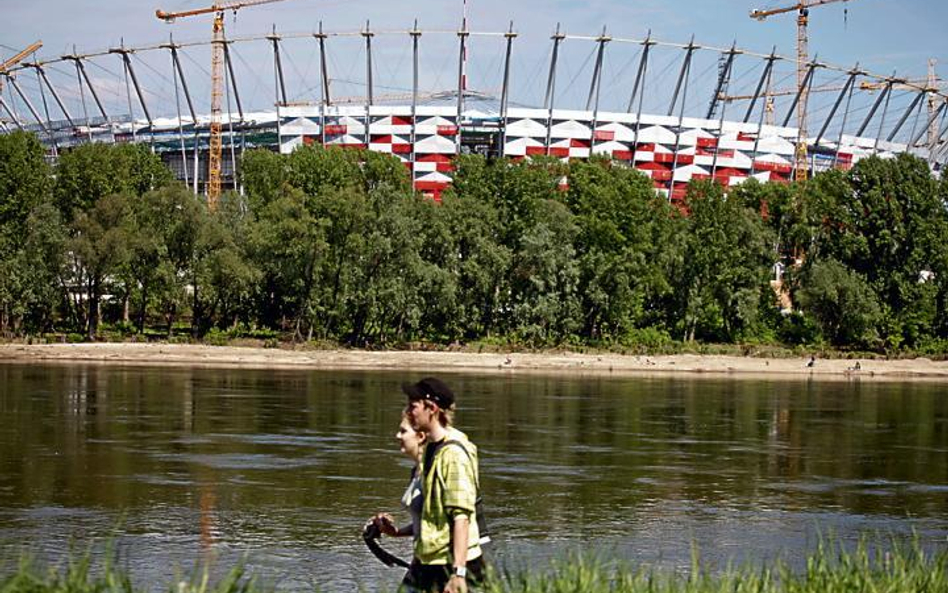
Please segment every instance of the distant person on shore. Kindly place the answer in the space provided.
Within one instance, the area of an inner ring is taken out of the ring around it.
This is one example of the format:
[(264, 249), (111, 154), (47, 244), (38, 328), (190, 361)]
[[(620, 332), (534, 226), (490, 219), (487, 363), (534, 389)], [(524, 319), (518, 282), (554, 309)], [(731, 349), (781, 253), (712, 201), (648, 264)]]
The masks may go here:
[(454, 394), (446, 384), (435, 378), (426, 378), (416, 383), (402, 385), (408, 400), (406, 415), (413, 429), (426, 435), (419, 471), (422, 495), (420, 530), (416, 531), (413, 561), (403, 582), (403, 587), (410, 591), (465, 593), (469, 585), (483, 582), (485, 571), (476, 512), (479, 482), (477, 449), (464, 433), (451, 426), (456, 407)]

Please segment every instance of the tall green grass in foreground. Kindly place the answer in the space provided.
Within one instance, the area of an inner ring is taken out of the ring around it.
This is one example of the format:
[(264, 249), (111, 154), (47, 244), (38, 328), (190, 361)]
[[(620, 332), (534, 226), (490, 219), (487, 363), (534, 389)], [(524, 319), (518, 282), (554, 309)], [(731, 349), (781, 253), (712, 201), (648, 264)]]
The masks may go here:
[[(917, 542), (907, 544), (894, 541), (884, 549), (863, 541), (854, 550), (846, 550), (841, 544), (824, 542), (807, 559), (803, 570), (794, 571), (781, 563), (760, 567), (732, 568), (715, 572), (702, 566), (696, 552), (689, 574), (632, 565), (623, 561), (608, 561), (578, 554), (533, 572), (514, 571), (498, 575), (485, 588), (486, 593), (867, 593), (948, 593), (948, 548), (926, 553)], [(61, 567), (43, 567), (25, 559), (12, 574), (0, 576), (0, 593), (138, 593), (163, 589), (169, 593), (269, 593), (273, 588), (262, 585), (238, 565), (217, 583), (210, 583), (206, 569), (182, 580), (169, 575), (168, 583), (133, 583), (132, 577), (109, 558), (100, 570), (91, 570), (90, 554), (70, 560)]]
[(886, 549), (871, 546), (864, 540), (853, 550), (846, 550), (841, 544), (824, 541), (806, 560), (805, 569), (794, 571), (781, 562), (761, 567), (728, 568), (722, 571), (711, 571), (701, 565), (695, 551), (689, 574), (600, 560), (593, 557), (579, 555), (564, 561), (556, 561), (546, 572), (503, 574), (487, 587), (489, 593), (825, 593), (948, 593), (948, 549), (926, 554), (917, 541), (907, 544), (893, 541)]
[(116, 566), (113, 553), (109, 550), (105, 565), (99, 570), (92, 570), (91, 554), (87, 553), (76, 558), (67, 559), (65, 565), (44, 567), (29, 558), (20, 562), (17, 570), (14, 574), (0, 576), (0, 593), (141, 593), (158, 590), (157, 585), (164, 585), (164, 590), (170, 593), (269, 593), (272, 589), (259, 586), (255, 578), (246, 576), (243, 566), (235, 566), (219, 581), (211, 584), (207, 568), (198, 571), (183, 579), (175, 579), (171, 574), (167, 583), (133, 583), (132, 575)]

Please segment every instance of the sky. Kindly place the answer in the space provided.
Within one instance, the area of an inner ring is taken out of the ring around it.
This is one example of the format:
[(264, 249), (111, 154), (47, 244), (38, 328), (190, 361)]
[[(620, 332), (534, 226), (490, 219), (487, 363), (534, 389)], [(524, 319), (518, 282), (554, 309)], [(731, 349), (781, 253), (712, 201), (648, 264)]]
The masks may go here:
[[(519, 35), (516, 48), (520, 84), (540, 88), (546, 82), (542, 67), (550, 52), (549, 38), (558, 23), (568, 34), (597, 35), (604, 29), (615, 37), (643, 38), (649, 30), (656, 39), (685, 43), (693, 36), (698, 45), (726, 47), (736, 41), (739, 47), (767, 54), (773, 45), (785, 56), (795, 55), (796, 24), (793, 12), (759, 22), (748, 17), (750, 9), (781, 7), (790, 1), (786, 0), (469, 0), (470, 29), (477, 31), (501, 31), (512, 22)], [(45, 43), (39, 58), (58, 56), (76, 49), (81, 53), (103, 50), (120, 45), (137, 46), (166, 42), (171, 32), (177, 41), (203, 40), (210, 37), (210, 17), (184, 18), (169, 26), (153, 16), (156, 7), (170, 12), (205, 6), (206, 0), (0, 0), (3, 17), (0, 56), (5, 58), (39, 38)], [(948, 3), (943, 0), (851, 0), (811, 9), (810, 47), (821, 59), (841, 66), (859, 65), (874, 72), (924, 77), (929, 57), (939, 60), (939, 70), (948, 78), (948, 40), (943, 31), (948, 19)], [(246, 8), (227, 20), (228, 37), (264, 33), (274, 28), (281, 33), (314, 31), (321, 20), (326, 31), (355, 31), (369, 21), (373, 29), (408, 29), (416, 18), (422, 30), (454, 30), (459, 26), (463, 0), (286, 0), (272, 4)], [(305, 99), (318, 92), (314, 42), (304, 41), (306, 48), (291, 51), (289, 68), (294, 98)], [(495, 86), (502, 41), (474, 38), (471, 49), (480, 58), (482, 86)], [(334, 79), (356, 78), (361, 72), (358, 58), (358, 39), (335, 42)], [(404, 90), (404, 82), (385, 85), (386, 70), (405, 69), (408, 44), (400, 40), (400, 46), (387, 48), (381, 41), (377, 59), (389, 65), (378, 72), (381, 90)], [(258, 77), (256, 94), (266, 95), (273, 78), (263, 71), (272, 65), (264, 43), (256, 54), (239, 57), (250, 75)], [(423, 58), (449, 73), (454, 69), (451, 44), (441, 46), (425, 37), (426, 53)], [(564, 90), (572, 73), (588, 63), (595, 44), (575, 45), (574, 55), (564, 55)], [(627, 86), (632, 53), (620, 58), (620, 52), (612, 56), (611, 74)], [(171, 78), (157, 73), (163, 62), (143, 68), (142, 77), (155, 76), (154, 88), (171, 85)], [(185, 67), (206, 74), (208, 58), (195, 50)], [(102, 69), (114, 73), (122, 69), (117, 57), (106, 57)], [(573, 95), (584, 98), (588, 81), (576, 82)], [(429, 86), (451, 87), (445, 80), (427, 80)], [(670, 58), (667, 68), (673, 74), (676, 67)], [(195, 95), (204, 94), (198, 81)], [(337, 95), (348, 91), (340, 86)]]

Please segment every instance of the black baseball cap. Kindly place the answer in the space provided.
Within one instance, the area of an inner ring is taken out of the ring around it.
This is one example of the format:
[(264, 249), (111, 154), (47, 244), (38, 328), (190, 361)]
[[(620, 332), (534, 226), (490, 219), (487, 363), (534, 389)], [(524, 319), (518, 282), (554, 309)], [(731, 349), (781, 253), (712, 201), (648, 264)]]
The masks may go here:
[(404, 383), (402, 387), (403, 392), (408, 396), (409, 401), (415, 401), (424, 400), (431, 401), (436, 404), (442, 409), (447, 410), (455, 403), (455, 398), (453, 393), (447, 385), (439, 379), (432, 377), (426, 377), (415, 383)]

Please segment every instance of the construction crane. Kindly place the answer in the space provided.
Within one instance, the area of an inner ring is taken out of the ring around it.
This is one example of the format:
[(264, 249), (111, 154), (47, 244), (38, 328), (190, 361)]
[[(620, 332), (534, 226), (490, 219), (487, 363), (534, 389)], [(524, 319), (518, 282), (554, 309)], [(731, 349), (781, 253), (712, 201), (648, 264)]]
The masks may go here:
[[(764, 100), (765, 116), (764, 120), (766, 125), (774, 125), (774, 113), (775, 111), (774, 98), (781, 96), (790, 96), (794, 95), (799, 91), (796, 89), (785, 89), (775, 90), (767, 89), (764, 93)], [(720, 92), (718, 99), (725, 102), (732, 103), (731, 102), (755, 99), (757, 95), (727, 95)], [(810, 88), (808, 91), (813, 93), (841, 91), (845, 87), (837, 85)]]
[(42, 41), (36, 41), (23, 50), (16, 54), (16, 55), (0, 64), (0, 73), (5, 73), (12, 67), (24, 59), (31, 54), (39, 50), (43, 45)]
[(208, 166), (207, 200), (209, 209), (215, 211), (221, 194), (222, 158), (222, 100), (224, 89), (224, 44), (226, 43), (224, 33), (224, 15), (227, 10), (236, 13), (240, 8), (278, 2), (283, 0), (238, 0), (226, 2), (214, 2), (211, 6), (190, 10), (174, 12), (156, 11), (157, 18), (169, 23), (177, 19), (207, 14), (214, 14), (212, 34), (211, 95), (211, 113)]
[[(36, 41), (23, 50), (4, 62), (0, 63), (0, 74), (5, 74), (11, 68), (22, 61), (28, 56), (39, 50), (43, 45), (42, 41)], [(3, 87), (2, 79), (0, 79), (0, 93), (2, 93)]]
[(808, 33), (809, 13), (810, 9), (828, 4), (840, 2), (848, 2), (852, 0), (803, 0), (788, 6), (764, 10), (754, 10), (750, 12), (750, 17), (762, 22), (772, 16), (797, 10), (797, 91), (800, 95), (797, 106), (798, 136), (795, 158), (795, 178), (799, 181), (805, 180), (807, 176), (808, 163), (807, 154), (807, 95), (806, 82), (808, 67)]
[[(892, 83), (892, 89), (915, 91), (924, 90), (928, 96), (927, 104), (930, 123), (928, 134), (929, 146), (933, 146), (937, 143), (939, 124), (933, 117), (938, 106), (937, 94), (945, 88), (947, 81), (938, 77), (935, 70), (936, 60), (931, 58), (928, 62), (928, 78), (909, 79), (898, 82)], [(885, 81), (863, 81), (860, 85), (860, 89), (870, 91), (881, 90), (891, 83)]]

